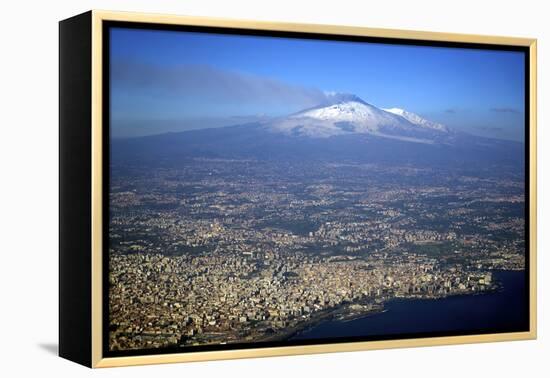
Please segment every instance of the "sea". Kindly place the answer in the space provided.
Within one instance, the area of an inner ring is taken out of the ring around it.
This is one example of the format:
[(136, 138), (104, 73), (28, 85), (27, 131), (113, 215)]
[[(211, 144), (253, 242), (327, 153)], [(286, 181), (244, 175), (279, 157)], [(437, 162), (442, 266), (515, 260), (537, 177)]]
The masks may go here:
[(346, 321), (332, 319), (321, 322), (293, 336), (291, 340), (300, 340), (365, 337), (372, 338), (380, 337), (385, 338), (393, 335), (401, 337), (409, 335), (464, 334), (472, 333), (505, 332), (526, 330), (528, 322), (528, 301), (526, 287), (526, 275), (524, 271), (493, 271), (493, 278), (499, 282), (501, 286), (498, 290), (486, 293), (473, 295), (460, 295), (437, 299), (394, 299), (385, 303), (385, 311)]

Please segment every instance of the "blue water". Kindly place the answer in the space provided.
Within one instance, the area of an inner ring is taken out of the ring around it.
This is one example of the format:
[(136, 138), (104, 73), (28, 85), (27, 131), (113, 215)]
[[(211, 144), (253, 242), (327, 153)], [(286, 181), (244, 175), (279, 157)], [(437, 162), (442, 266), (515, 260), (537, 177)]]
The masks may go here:
[(526, 330), (528, 318), (527, 301), (525, 287), (525, 273), (521, 271), (498, 271), (493, 274), (494, 279), (501, 283), (502, 289), (487, 294), (454, 296), (441, 299), (396, 299), (385, 303), (386, 312), (379, 313), (349, 321), (328, 320), (318, 324), (294, 336), (291, 340), (299, 340), (341, 337), (364, 337), (426, 333), (460, 333), (493, 331), (497, 332)]

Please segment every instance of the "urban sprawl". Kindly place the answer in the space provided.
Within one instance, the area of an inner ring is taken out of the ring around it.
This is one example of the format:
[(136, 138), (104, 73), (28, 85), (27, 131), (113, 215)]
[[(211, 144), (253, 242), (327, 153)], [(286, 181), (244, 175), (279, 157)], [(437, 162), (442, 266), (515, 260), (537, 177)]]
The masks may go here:
[(524, 189), (522, 176), (488, 171), (474, 174), (467, 170), (449, 170), (368, 164), (267, 162), (240, 160), (193, 159), (179, 165), (145, 169), (138, 166), (113, 166), (110, 197), (109, 292), (109, 350), (124, 350), (285, 340), (322, 319), (348, 319), (383, 311), (385, 302), (394, 298), (440, 298), (452, 295), (474, 295), (499, 289), (499, 282), (493, 278), (493, 270), (524, 270)]

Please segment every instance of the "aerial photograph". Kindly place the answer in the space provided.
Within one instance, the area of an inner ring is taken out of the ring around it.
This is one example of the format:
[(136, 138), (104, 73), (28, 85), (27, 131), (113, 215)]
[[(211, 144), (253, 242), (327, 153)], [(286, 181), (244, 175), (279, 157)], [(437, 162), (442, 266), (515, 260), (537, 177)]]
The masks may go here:
[(524, 331), (528, 329), (526, 189), (525, 57), (523, 52), (492, 49), (306, 38), (112, 27), (109, 38), (109, 103), (108, 258), (106, 277), (107, 350), (115, 354), (157, 350), (180, 351), (358, 341)]

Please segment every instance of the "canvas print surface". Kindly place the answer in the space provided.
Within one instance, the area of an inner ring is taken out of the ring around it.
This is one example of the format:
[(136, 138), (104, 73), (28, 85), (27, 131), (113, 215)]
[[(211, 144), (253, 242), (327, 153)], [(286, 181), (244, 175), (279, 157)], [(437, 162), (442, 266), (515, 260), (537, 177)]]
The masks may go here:
[(528, 330), (526, 227), (525, 53), (521, 51), (381, 42), (333, 40), (114, 27), (109, 31), (109, 145), (108, 258), (106, 301), (108, 352), (179, 351), (254, 346), (282, 345), (520, 331)]

